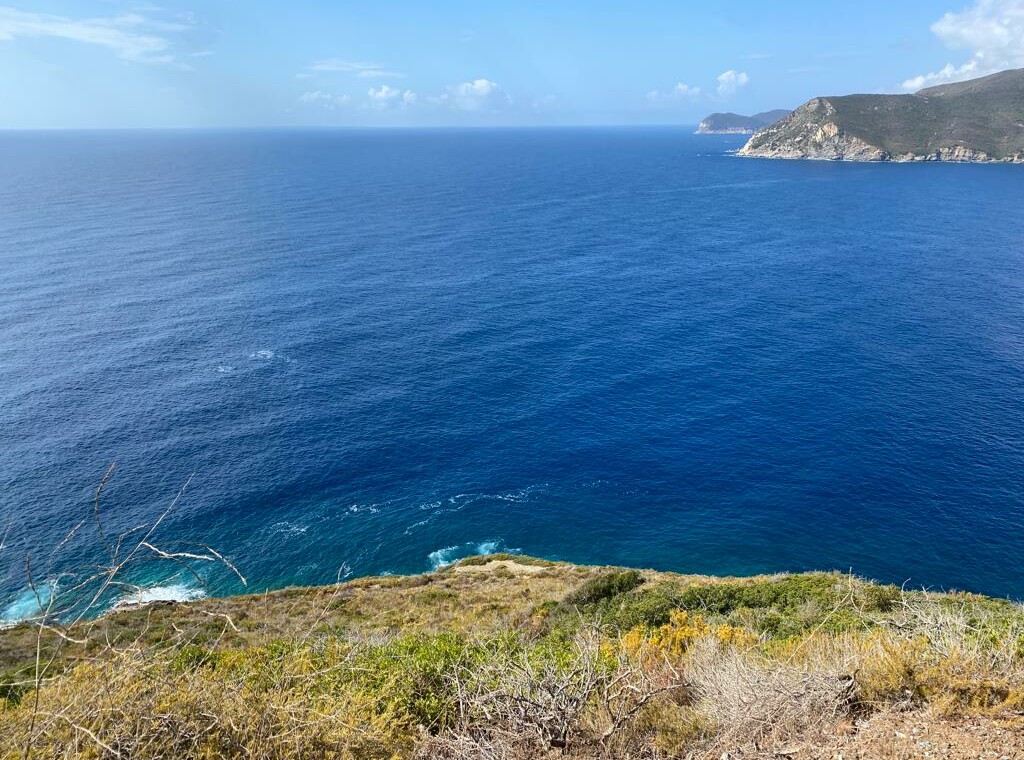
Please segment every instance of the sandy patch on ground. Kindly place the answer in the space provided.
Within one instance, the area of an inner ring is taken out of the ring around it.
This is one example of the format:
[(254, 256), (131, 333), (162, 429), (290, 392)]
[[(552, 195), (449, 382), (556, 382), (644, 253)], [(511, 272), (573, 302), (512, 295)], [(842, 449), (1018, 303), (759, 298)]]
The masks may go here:
[(529, 576), (536, 575), (547, 570), (545, 566), (521, 564), (512, 560), (492, 560), (486, 563), (466, 565), (460, 564), (454, 568), (455, 572), (460, 574), (471, 573), (480, 573), (489, 574), (501, 569), (517, 576)]

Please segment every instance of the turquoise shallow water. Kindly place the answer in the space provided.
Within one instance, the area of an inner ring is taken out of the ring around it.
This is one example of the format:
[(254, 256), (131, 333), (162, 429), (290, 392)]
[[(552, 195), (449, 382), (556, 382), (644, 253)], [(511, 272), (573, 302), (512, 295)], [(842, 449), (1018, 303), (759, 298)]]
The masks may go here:
[[(41, 558), (78, 519), (91, 515), (91, 494), (110, 461), (120, 463), (102, 506), (112, 531), (155, 518), (192, 472), (190, 488), (160, 530), (161, 541), (207, 541), (233, 559), (255, 589), (334, 580), (339, 574), (421, 571), (471, 553), (499, 549), (565, 559), (722, 574), (839, 567), (884, 580), (1024, 597), (1024, 170), (1014, 166), (900, 166), (758, 161), (732, 157), (742, 138), (696, 136), (674, 129), (578, 130), (34, 133), (0, 134), (0, 524), (11, 526), (0, 559), (0, 617), (25, 611), (24, 553)], [(85, 533), (54, 561), (57, 569), (85, 562), (95, 542)], [(155, 571), (137, 580), (189, 590), (195, 581)], [(207, 593), (237, 592), (236, 578), (211, 573)]]

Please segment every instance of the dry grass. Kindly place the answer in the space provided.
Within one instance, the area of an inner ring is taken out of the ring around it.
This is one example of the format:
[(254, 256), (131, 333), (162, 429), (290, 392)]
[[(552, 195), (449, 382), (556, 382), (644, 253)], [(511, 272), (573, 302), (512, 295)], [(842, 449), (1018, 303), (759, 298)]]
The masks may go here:
[(0, 635), (0, 758), (352, 758), (467, 758), (521, 760), (551, 755), (583, 758), (756, 757), (833, 745), (838, 733), (871, 716), (925, 710), (954, 719), (1019, 719), (1024, 708), (1024, 614), (1018, 606), (977, 596), (907, 592), (835, 574), (719, 579), (575, 566), (511, 557), (477, 559), (426, 576), (367, 578), (330, 586), (115, 612), (91, 621), (81, 602), (115, 583), (131, 562), (144, 556), (171, 563), (221, 561), (214, 551), (157, 549), (153, 529), (142, 530), (132, 542), (104, 534), (97, 501), (96, 522), (112, 560), (88, 582), (74, 583), (75, 599), (49, 599), (38, 619)]

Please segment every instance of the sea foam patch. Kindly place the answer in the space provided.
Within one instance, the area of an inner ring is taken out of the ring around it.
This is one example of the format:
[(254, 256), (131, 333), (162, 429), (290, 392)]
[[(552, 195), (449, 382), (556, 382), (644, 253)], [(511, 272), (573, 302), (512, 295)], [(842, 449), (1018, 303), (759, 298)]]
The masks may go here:
[(428, 558), (432, 569), (439, 569), (450, 565), (465, 557), (493, 554), (500, 550), (512, 553), (518, 553), (519, 549), (501, 549), (502, 541), (499, 539), (480, 542), (468, 542), (464, 544), (445, 547), (429, 553)]
[(140, 589), (119, 599), (113, 606), (114, 610), (137, 607), (155, 603), (170, 602), (186, 602), (203, 598), (207, 595), (203, 590), (180, 583), (169, 583)]
[(6, 605), (0, 613), (0, 628), (11, 627), (21, 622), (39, 616), (52, 597), (52, 587), (45, 585), (34, 590), (30, 588), (23, 590)]

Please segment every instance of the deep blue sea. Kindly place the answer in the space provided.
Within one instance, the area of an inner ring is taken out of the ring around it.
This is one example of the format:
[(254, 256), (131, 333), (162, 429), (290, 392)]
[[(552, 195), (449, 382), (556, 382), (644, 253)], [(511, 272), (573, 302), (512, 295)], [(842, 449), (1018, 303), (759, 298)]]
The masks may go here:
[[(340, 575), (420, 572), (478, 551), (507, 550), (560, 559), (723, 575), (839, 568), (886, 581), (1024, 597), (1024, 166), (881, 165), (749, 160), (731, 155), (743, 138), (695, 136), (681, 129), (3, 133), (0, 138), (0, 531), (0, 617), (16, 617), (25, 602), (25, 555), (58, 571), (90, 558), (89, 527), (52, 559), (47, 555), (74, 524), (92, 515), (92, 494), (110, 462), (119, 466), (100, 503), (110, 532), (155, 519), (194, 472), (189, 488), (155, 536), (162, 543), (207, 542), (238, 564), (253, 590), (333, 581)], [(209, 571), (207, 594), (241, 591), (231, 573)], [(186, 588), (196, 580), (165, 570), (141, 581)]]

